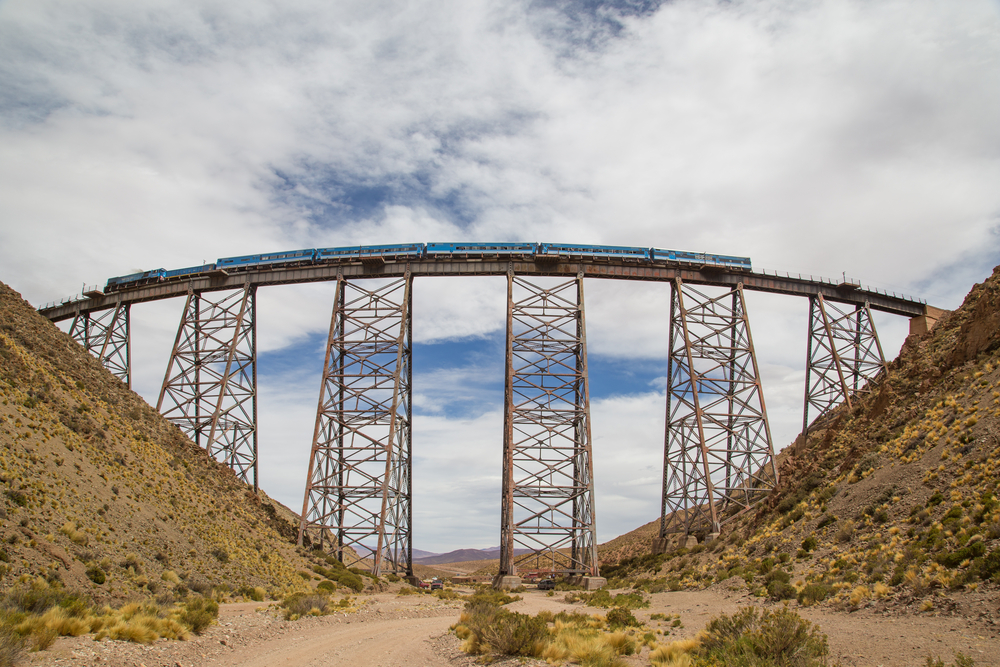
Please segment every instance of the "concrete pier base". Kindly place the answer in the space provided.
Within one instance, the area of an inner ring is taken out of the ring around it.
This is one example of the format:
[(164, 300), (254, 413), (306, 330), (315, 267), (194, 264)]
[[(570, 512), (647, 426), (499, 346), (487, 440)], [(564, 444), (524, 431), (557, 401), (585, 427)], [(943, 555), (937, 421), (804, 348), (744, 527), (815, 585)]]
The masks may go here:
[(509, 590), (517, 588), (523, 583), (520, 577), (512, 575), (497, 575), (493, 580), (492, 585), (494, 589), (501, 590)]

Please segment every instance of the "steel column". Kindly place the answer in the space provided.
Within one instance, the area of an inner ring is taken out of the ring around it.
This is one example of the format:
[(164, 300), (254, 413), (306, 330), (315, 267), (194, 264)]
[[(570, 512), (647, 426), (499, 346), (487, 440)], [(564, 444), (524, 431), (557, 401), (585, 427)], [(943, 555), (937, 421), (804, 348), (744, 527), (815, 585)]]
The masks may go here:
[(742, 286), (713, 297), (677, 279), (672, 286), (663, 490), (661, 510), (660, 537), (696, 532), (717, 533), (725, 522), (754, 505), (776, 485), (778, 477), (766, 410)]
[(591, 435), (582, 272), (573, 280), (561, 282), (547, 290), (514, 275), (512, 268), (508, 273), (508, 293), (501, 542), (500, 575), (516, 575), (520, 569), (598, 576)]
[(256, 333), (255, 300), (256, 288), (247, 283), (243, 289), (226, 293), (199, 294), (189, 291), (156, 408), (165, 417), (177, 425), (200, 446), (204, 446), (213, 457), (227, 464), (241, 480), (257, 489), (256, 366)]
[(104, 367), (131, 388), (130, 304), (120, 302), (113, 308), (102, 311), (76, 313), (70, 328), (70, 335), (101, 362)]
[(309, 532), (314, 543), (333, 552), (346, 565), (363, 564), (377, 575), (385, 571), (412, 576), (411, 485), (412, 277), (408, 274), (370, 292), (338, 277), (322, 379), (299, 532), (300, 546)]
[(803, 414), (803, 439), (808, 437), (810, 406), (816, 409), (815, 420), (843, 401), (852, 410), (854, 398), (871, 392), (887, 368), (870, 309), (867, 304), (859, 306), (842, 306), (818, 296), (810, 297), (805, 394)]

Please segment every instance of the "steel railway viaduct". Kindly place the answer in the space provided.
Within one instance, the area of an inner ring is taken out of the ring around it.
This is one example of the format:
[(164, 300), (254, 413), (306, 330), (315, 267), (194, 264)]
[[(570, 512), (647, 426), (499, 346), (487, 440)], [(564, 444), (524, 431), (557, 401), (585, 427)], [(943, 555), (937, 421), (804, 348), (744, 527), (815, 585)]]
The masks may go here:
[(131, 382), (129, 307), (142, 302), (178, 297), (186, 299), (158, 402), (158, 410), (247, 483), (257, 488), (256, 292), (259, 287), (325, 281), (337, 283), (305, 489), (299, 541), (306, 536), (345, 562), (412, 577), (411, 486), (411, 350), (412, 286), (415, 278), (438, 276), (505, 276), (507, 280), (506, 353), (500, 572), (496, 585), (517, 585), (519, 573), (545, 571), (583, 577), (591, 584), (600, 583), (595, 538), (594, 481), (586, 345), (584, 280), (590, 278), (670, 283), (671, 308), (660, 534), (654, 549), (691, 535), (718, 533), (724, 523), (753, 505), (777, 484), (778, 475), (744, 296), (745, 289), (807, 298), (809, 314), (803, 432), (815, 417), (874, 388), (886, 366), (872, 318), (872, 309), (911, 318), (911, 332), (928, 329), (942, 312), (916, 299), (867, 288), (855, 282), (677, 262), (579, 256), (455, 256), (445, 257), (367, 257), (288, 267), (270, 266), (222, 270), (105, 293), (96, 289), (39, 311), (54, 322), (72, 319), (70, 333), (127, 384)]

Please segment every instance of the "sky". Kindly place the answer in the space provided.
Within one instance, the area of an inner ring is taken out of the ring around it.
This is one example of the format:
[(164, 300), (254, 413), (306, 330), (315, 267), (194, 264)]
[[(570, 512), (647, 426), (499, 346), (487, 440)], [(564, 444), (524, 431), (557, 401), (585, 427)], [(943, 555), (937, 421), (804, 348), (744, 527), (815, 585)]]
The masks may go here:
[[(232, 255), (312, 247), (427, 241), (540, 241), (650, 246), (752, 257), (754, 267), (850, 279), (952, 308), (1000, 262), (1000, 8), (998, 0), (756, 0), (415, 0), (198, 0), (0, 0), (0, 278), (37, 306), (139, 269), (186, 267)], [(423, 278), (414, 285), (414, 547), (435, 552), (498, 545), (505, 287), (503, 279)], [(658, 517), (662, 467), (669, 288), (665, 285), (586, 281), (598, 540), (604, 541)], [(329, 284), (260, 289), (258, 297), (259, 424), (262, 489), (294, 509), (301, 506), (333, 290)], [(747, 303), (776, 450), (788, 445), (801, 427), (807, 302), (801, 299), (750, 293)], [(151, 403), (156, 401), (182, 304), (174, 299), (133, 308), (133, 387)], [(894, 357), (908, 331), (905, 318), (876, 316), (886, 354)]]

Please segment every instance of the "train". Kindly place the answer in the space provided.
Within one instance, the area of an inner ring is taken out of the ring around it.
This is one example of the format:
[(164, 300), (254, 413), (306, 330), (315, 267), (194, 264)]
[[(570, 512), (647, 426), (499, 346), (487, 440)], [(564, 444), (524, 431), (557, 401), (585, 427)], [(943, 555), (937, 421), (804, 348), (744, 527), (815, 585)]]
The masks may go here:
[(630, 260), (642, 262), (671, 263), (736, 270), (752, 270), (750, 258), (744, 257), (640, 247), (544, 243), (493, 243), (463, 242), (459, 243), (426, 243), (396, 244), (305, 249), (241, 256), (220, 258), (214, 263), (168, 271), (162, 268), (110, 278), (105, 287), (105, 293), (161, 282), (186, 278), (222, 271), (237, 271), (261, 268), (289, 268), (334, 262), (403, 260), (412, 259), (442, 259), (450, 257), (465, 259), (487, 259), (520, 257), (531, 258), (537, 261), (579, 258)]

